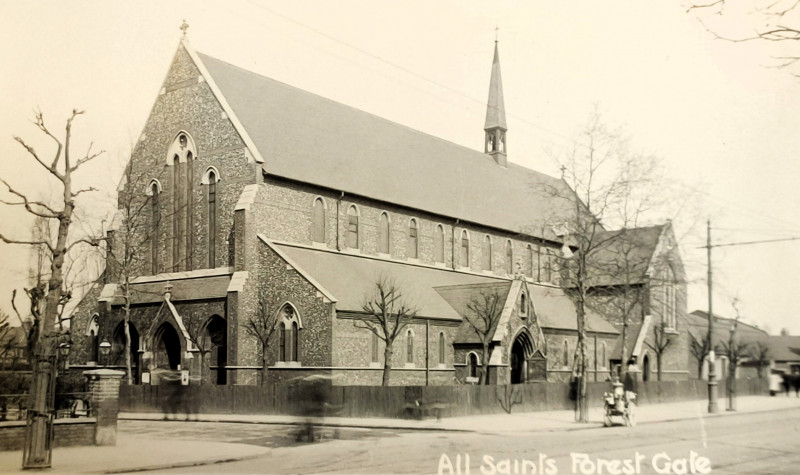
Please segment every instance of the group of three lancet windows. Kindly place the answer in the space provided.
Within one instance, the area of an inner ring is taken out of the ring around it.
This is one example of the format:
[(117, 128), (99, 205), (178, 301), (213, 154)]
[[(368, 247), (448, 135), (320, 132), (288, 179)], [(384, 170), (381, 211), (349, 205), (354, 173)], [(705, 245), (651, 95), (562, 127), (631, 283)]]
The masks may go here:
[[(151, 259), (151, 272), (155, 274), (165, 271), (176, 271), (193, 270), (195, 239), (193, 235), (194, 223), (194, 163), (197, 158), (197, 151), (193, 140), (187, 133), (181, 132), (175, 137), (168, 150), (166, 164), (169, 168), (170, 194), (168, 208), (164, 210), (161, 195), (163, 191), (160, 181), (155, 178), (150, 181), (146, 193), (150, 201), (151, 215), (150, 229)], [(200, 184), (206, 185), (206, 195), (205, 212), (207, 221), (206, 228), (208, 238), (207, 255), (207, 265), (211, 268), (216, 267), (216, 247), (218, 208), (217, 184), (220, 180), (219, 172), (212, 165), (204, 173)], [(165, 224), (168, 228), (170, 244), (170, 263), (166, 266), (161, 262), (160, 255), (162, 231)]]

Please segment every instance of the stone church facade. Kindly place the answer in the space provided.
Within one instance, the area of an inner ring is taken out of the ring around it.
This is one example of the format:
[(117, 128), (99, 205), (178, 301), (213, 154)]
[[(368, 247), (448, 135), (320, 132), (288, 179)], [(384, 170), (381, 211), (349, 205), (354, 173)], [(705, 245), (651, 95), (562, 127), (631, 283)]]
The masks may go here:
[[(365, 301), (379, 279), (391, 279), (416, 312), (394, 344), (391, 384), (456, 384), (472, 381), (481, 363), (480, 344), (465, 322), (469, 302), (492, 291), (503, 303), (498, 330), (491, 337), (490, 382), (565, 381), (573, 374), (577, 315), (568, 295), (559, 285), (558, 258), (564, 243), (550, 223), (567, 221), (573, 206), (568, 200), (552, 198), (573, 195), (564, 182), (509, 162), (499, 57), (495, 47), (485, 128), (485, 151), (473, 151), (258, 75), (196, 52), (184, 39), (179, 46), (119, 187), (120, 203), (133, 203), (141, 211), (137, 228), (121, 226), (112, 234), (111, 247), (120, 250), (125, 239), (139, 247), (132, 267), (130, 329), (134, 381), (159, 385), (161, 374), (188, 368), (193, 380), (219, 384), (256, 384), (266, 363), (270, 381), (279, 382), (320, 374), (339, 384), (380, 384), (384, 354), (383, 342), (363, 327)], [(99, 364), (124, 365), (125, 355), (121, 269), (110, 259), (103, 280), (74, 313), (72, 367), (97, 364), (99, 341), (111, 342), (111, 354)], [(591, 372), (597, 380), (608, 374), (620, 333), (619, 324), (593, 310), (586, 316)], [(271, 318), (273, 331), (266, 353), (248, 328), (261, 314)]]

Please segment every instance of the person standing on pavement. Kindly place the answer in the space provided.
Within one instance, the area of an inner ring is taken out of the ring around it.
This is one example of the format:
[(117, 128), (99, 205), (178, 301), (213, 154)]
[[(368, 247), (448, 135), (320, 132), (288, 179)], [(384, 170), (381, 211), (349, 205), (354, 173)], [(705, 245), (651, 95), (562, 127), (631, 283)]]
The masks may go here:
[(638, 382), (636, 374), (638, 370), (633, 359), (628, 362), (628, 366), (624, 381), (624, 389), (627, 393), (629, 391), (634, 393), (638, 393)]

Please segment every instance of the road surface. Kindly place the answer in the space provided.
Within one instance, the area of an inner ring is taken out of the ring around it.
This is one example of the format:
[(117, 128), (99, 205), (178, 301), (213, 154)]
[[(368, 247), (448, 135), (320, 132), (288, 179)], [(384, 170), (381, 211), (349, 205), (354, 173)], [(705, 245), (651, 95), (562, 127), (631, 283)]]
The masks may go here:
[[(214, 437), (231, 442), (257, 444), (274, 448), (266, 455), (258, 458), (222, 464), (174, 469), (157, 473), (352, 473), (375, 474), (389, 473), (452, 474), (570, 474), (574, 473), (603, 474), (697, 473), (734, 474), (800, 474), (800, 408), (761, 413), (646, 424), (632, 428), (620, 427), (521, 433), (502, 433), (502, 427), (487, 427), (484, 433), (405, 431), (342, 429), (335, 440), (331, 428), (320, 443), (295, 442), (291, 427), (237, 424), (194, 423), (201, 431), (179, 423), (143, 423), (137, 430), (148, 431), (161, 427), (158, 437)], [(123, 432), (135, 436), (137, 429), (128, 422), (122, 425)]]

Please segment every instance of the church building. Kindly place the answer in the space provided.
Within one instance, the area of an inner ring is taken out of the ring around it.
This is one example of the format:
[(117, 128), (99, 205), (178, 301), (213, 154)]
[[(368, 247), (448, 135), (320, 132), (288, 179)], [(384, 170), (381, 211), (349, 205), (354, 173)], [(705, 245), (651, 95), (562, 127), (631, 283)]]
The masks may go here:
[[(393, 344), (391, 385), (443, 385), (475, 382), (483, 363), (480, 339), (467, 323), (473, 302), (492, 294), (502, 303), (498, 325), (490, 336), (489, 381), (498, 384), (569, 380), (575, 369), (576, 311), (567, 291), (560, 286), (559, 261), (566, 244), (554, 224), (568, 222), (574, 210), (574, 194), (564, 181), (515, 164), (506, 119), (498, 49), (495, 43), (484, 131), (484, 150), (473, 150), (293, 87), (194, 51), (185, 38), (180, 44), (132, 155), (118, 193), (142, 209), (139, 227), (120, 225), (110, 246), (119, 250), (122, 238), (138, 246), (130, 288), (130, 355), (135, 383), (156, 384), (164, 372), (188, 368), (192, 381), (219, 384), (258, 384), (264, 365), (272, 383), (321, 374), (339, 385), (378, 385), (384, 365), (384, 342), (365, 327), (365, 306), (378, 281), (391, 282), (414, 313)], [(95, 300), (79, 307), (73, 318), (71, 365), (125, 365), (124, 294), (119, 267), (109, 261)], [(586, 316), (590, 379), (607, 377), (619, 348), (622, 323), (592, 310)], [(661, 245), (673, 235), (668, 230), (651, 234), (642, 253), (642, 284), (654, 295), (649, 267), (661, 252), (675, 256), (677, 249)], [(642, 305), (628, 338), (642, 355), (651, 319), (662, 319), (662, 311)], [(685, 310), (685, 285), (679, 286), (683, 301), (672, 300), (671, 331), (680, 336)], [(252, 329), (265, 321), (271, 334), (265, 349)], [(106, 362), (96, 349), (106, 340), (112, 347)], [(680, 378), (681, 363), (669, 367)]]

